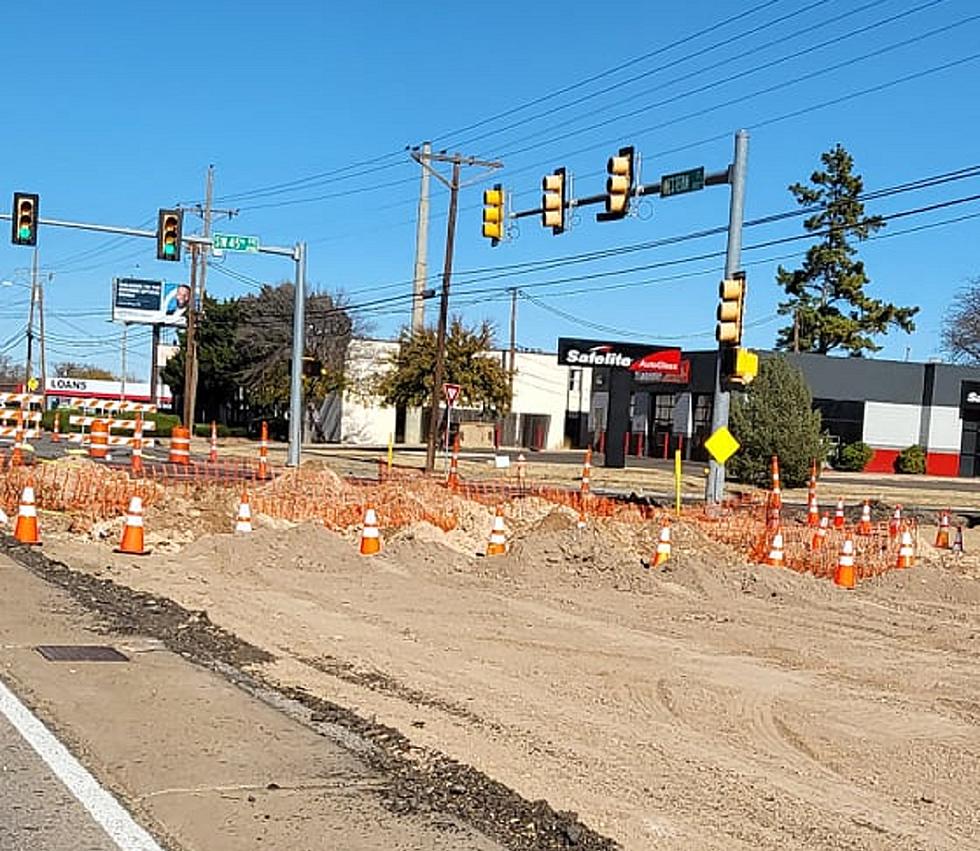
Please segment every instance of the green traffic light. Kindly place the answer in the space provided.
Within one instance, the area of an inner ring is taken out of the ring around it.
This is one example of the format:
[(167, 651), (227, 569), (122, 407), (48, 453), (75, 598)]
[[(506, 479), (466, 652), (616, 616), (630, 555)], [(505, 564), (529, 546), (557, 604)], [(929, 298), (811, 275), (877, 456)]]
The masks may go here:
[(31, 234), (31, 230), (29, 226), (21, 226), (19, 230), (19, 237), (22, 239), (28, 239)]
[(173, 255), (175, 252), (175, 246), (172, 244), (166, 244), (164, 247), (164, 253), (168, 255)]

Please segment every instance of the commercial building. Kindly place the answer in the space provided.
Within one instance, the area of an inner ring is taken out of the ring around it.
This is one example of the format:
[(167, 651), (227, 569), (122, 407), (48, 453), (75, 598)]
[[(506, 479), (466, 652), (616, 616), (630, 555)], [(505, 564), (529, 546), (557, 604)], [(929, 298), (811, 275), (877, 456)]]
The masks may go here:
[[(787, 358), (801, 369), (831, 439), (840, 446), (862, 440), (875, 450), (867, 471), (893, 472), (896, 458), (904, 448), (917, 444), (926, 450), (926, 473), (945, 476), (980, 476), (980, 368), (934, 363), (916, 363), (860, 358), (845, 358), (806, 354), (787, 354)], [(621, 466), (627, 455), (666, 456), (679, 448), (687, 458), (705, 459), (703, 444), (711, 429), (716, 353), (712, 351), (685, 352), (659, 345), (562, 338), (559, 342), (558, 362), (565, 364), (590, 363), (593, 367), (593, 388), (589, 422), (590, 438), (596, 447), (604, 449), (608, 466)]]

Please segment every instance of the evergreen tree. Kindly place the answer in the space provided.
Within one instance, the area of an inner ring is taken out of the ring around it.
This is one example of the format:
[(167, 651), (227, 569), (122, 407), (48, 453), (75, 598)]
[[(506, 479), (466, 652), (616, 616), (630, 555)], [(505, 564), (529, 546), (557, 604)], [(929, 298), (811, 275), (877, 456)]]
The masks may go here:
[(826, 446), (821, 434), (821, 414), (812, 409), (812, 397), (801, 371), (780, 355), (762, 359), (759, 374), (744, 393), (733, 396), (730, 418), (730, 430), (742, 446), (726, 464), (727, 472), (740, 481), (763, 486), (769, 484), (771, 455), (778, 455), (780, 462), (781, 480), (785, 486), (794, 487), (807, 483), (812, 459), (822, 461), (826, 454)]
[(919, 307), (899, 307), (868, 296), (864, 290), (870, 280), (851, 240), (863, 241), (886, 224), (879, 216), (865, 216), (862, 200), (863, 179), (853, 172), (853, 158), (840, 144), (820, 156), (824, 169), (812, 173), (809, 186), (797, 183), (788, 188), (799, 204), (815, 210), (804, 222), (805, 229), (821, 238), (808, 249), (801, 268), (790, 271), (780, 265), (775, 279), (789, 297), (779, 305), (779, 314), (793, 317), (793, 322), (778, 331), (776, 349), (824, 354), (841, 348), (853, 357), (881, 349), (872, 336), (886, 333), (891, 325), (909, 333), (915, 330), (913, 319)]

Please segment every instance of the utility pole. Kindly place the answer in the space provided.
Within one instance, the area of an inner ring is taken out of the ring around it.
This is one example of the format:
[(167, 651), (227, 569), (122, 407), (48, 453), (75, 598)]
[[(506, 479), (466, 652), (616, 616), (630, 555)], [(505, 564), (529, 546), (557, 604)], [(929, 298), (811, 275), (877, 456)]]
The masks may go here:
[[(431, 143), (424, 142), (420, 152), (417, 148), (412, 150), (412, 155), (418, 155), (418, 161), (422, 164), (416, 235), (416, 247), (413, 282), (413, 296), (411, 322), (411, 330), (414, 335), (424, 331), (424, 320), (425, 306), (423, 294), (427, 287), (427, 257), (429, 210), (429, 194), (430, 172), (427, 164), (431, 155)], [(422, 443), (422, 407), (412, 407), (405, 410), (404, 441), (409, 444)]]
[[(434, 370), (425, 471), (430, 474), (434, 470), (443, 382), (445, 374), (446, 334), (447, 330), (449, 297), (459, 192), (461, 165), (468, 165), (493, 169), (503, 167), (501, 162), (481, 161), (471, 157), (464, 157), (458, 153), (450, 155), (444, 153), (430, 154), (424, 160), (417, 152), (411, 151), (412, 158), (450, 189), (450, 199), (439, 317), (437, 326), (436, 361)], [(452, 178), (448, 180), (431, 166), (432, 162), (452, 162)]]
[(190, 246), (191, 257), (190, 270), (190, 288), (191, 296), (186, 313), (185, 348), (185, 363), (183, 413), (183, 424), (185, 428), (193, 430), (194, 393), (196, 388), (197, 353), (196, 348), (196, 312), (194, 308), (194, 296), (197, 284), (197, 259), (200, 246), (193, 242)]
[(160, 324), (155, 322), (152, 326), (151, 349), (150, 384), (150, 404), (157, 405), (158, 400), (158, 351), (160, 343)]
[[(38, 300), (39, 326), (40, 359), (41, 379), (41, 394), (45, 393), (47, 376), (46, 346), (45, 329), (44, 304), (44, 290), (43, 279), (39, 279)], [(50, 281), (54, 274), (49, 272), (48, 279)]]
[(25, 389), (32, 376), (33, 339), (35, 307), (37, 302), (38, 282), (38, 249), (36, 245), (33, 250), (31, 280), (31, 289), (27, 330), (26, 362), (25, 367)]
[[(731, 279), (740, 269), (743, 219), (749, 135), (747, 130), (738, 130), (735, 135), (734, 161), (730, 169), (731, 198), (724, 278)], [(723, 388), (721, 374), (722, 344), (720, 344), (716, 359), (716, 369), (712, 421), (712, 432), (729, 424), (730, 393)], [(718, 505), (723, 501), (725, 478), (725, 466), (711, 459), (709, 463), (709, 473), (706, 486), (706, 503)]]
[(287, 465), (296, 467), (300, 465), (303, 427), (302, 366), (302, 359), (305, 352), (305, 309), (307, 292), (306, 281), (306, 267), (307, 247), (305, 241), (295, 245), (293, 257), (295, 264), (294, 301), (292, 355), (290, 382), (290, 400), (289, 441), (287, 451)]
[(511, 288), (510, 332), (509, 339), (509, 389), (513, 401), (514, 383), (514, 378), (516, 370), (516, 328), (518, 288)]
[(127, 339), (128, 323), (123, 322), (121, 338), (121, 373), (120, 396), (120, 401), (123, 401), (125, 397), (126, 383), (127, 357)]

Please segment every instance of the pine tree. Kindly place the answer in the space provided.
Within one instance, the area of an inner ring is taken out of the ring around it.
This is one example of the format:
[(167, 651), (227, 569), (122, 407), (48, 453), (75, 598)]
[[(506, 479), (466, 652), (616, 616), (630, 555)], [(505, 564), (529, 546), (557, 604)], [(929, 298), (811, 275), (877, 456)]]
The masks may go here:
[(778, 455), (780, 462), (781, 481), (790, 488), (807, 483), (812, 459), (822, 460), (826, 454), (825, 443), (821, 435), (821, 414), (812, 409), (812, 397), (801, 371), (779, 355), (762, 359), (759, 374), (744, 393), (733, 397), (730, 419), (730, 430), (742, 446), (727, 463), (727, 471), (739, 481), (765, 486), (769, 481), (771, 455)]
[(821, 238), (808, 249), (801, 268), (790, 271), (781, 266), (777, 270), (776, 282), (785, 289), (788, 299), (779, 304), (778, 312), (795, 320), (778, 331), (776, 349), (824, 354), (841, 348), (853, 357), (881, 349), (872, 338), (887, 332), (891, 325), (909, 333), (915, 330), (913, 319), (919, 307), (900, 307), (868, 296), (864, 291), (870, 280), (851, 240), (863, 241), (886, 224), (880, 216), (865, 216), (862, 200), (863, 179), (853, 172), (853, 158), (840, 144), (820, 156), (825, 170), (815, 171), (810, 178), (811, 187), (796, 182), (788, 188), (799, 204), (816, 210), (804, 221), (805, 229)]

